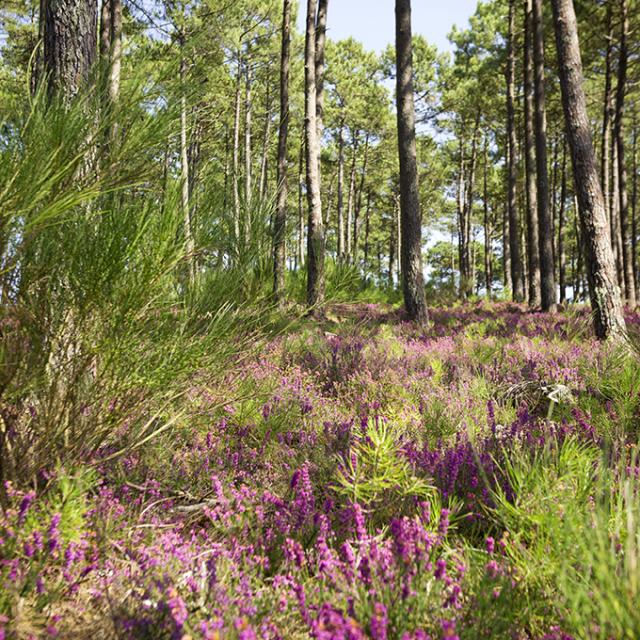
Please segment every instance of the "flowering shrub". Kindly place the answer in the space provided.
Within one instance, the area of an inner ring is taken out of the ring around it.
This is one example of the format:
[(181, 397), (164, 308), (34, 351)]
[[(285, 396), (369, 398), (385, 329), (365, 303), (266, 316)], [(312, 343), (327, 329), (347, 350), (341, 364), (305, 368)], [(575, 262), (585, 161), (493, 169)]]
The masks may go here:
[[(555, 491), (560, 506), (575, 486), (585, 487), (584, 504), (595, 494), (595, 483), (575, 485), (578, 477), (605, 477), (598, 466), (624, 460), (628, 467), (639, 426), (639, 393), (633, 365), (591, 338), (578, 316), (528, 315), (517, 305), (469, 306), (433, 311), (433, 324), (424, 330), (401, 322), (395, 313), (369, 305), (350, 310), (352, 321), (331, 334), (312, 328), (274, 339), (256, 359), (229, 373), (226, 383), (238, 400), (220, 403), (227, 388), (191, 388), (192, 417), (146, 446), (117, 458), (113, 446), (87, 461), (91, 475), (42, 470), (48, 490), (7, 486), (0, 522), (0, 638), (88, 637), (157, 639), (288, 638), (401, 640), (496, 638), (545, 638), (557, 640), (580, 636), (584, 618), (569, 613), (568, 592), (556, 576), (567, 575), (601, 595), (603, 586), (588, 581), (612, 573), (577, 574), (583, 565), (543, 563), (533, 549), (560, 549), (556, 557), (569, 556), (568, 547), (536, 539), (544, 516), (545, 492)], [(591, 453), (583, 467), (566, 465), (571, 446)], [(559, 384), (568, 392), (550, 403), (544, 394)], [(525, 485), (516, 471), (525, 464), (535, 482)], [(601, 518), (599, 545), (610, 540)], [(549, 478), (561, 478), (565, 493)], [(624, 526), (636, 527), (635, 515)], [(559, 510), (553, 527), (563, 521)]]

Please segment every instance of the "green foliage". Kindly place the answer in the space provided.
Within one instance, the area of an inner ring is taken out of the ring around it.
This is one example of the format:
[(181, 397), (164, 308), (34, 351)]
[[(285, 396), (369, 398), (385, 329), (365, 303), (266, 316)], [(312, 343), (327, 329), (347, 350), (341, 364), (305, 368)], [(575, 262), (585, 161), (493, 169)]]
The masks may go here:
[(640, 628), (637, 605), (640, 574), (638, 569), (640, 530), (637, 496), (639, 488), (636, 471), (636, 455), (632, 456), (629, 467), (623, 464), (610, 468), (598, 451), (569, 439), (556, 448), (549, 447), (532, 458), (515, 454), (506, 469), (517, 499), (511, 503), (503, 493), (497, 492), (495, 517), (508, 533), (510, 542), (506, 548), (525, 589), (521, 606), (536, 608), (536, 602), (553, 608), (566, 629), (577, 638), (635, 638)]
[(435, 490), (423, 480), (415, 476), (409, 464), (401, 454), (397, 430), (383, 420), (371, 420), (356, 437), (350, 451), (341, 463), (336, 480), (336, 492), (349, 502), (361, 504), (371, 511), (373, 524), (383, 522), (389, 510), (396, 514), (401, 512), (416, 499), (427, 501), (436, 499)]

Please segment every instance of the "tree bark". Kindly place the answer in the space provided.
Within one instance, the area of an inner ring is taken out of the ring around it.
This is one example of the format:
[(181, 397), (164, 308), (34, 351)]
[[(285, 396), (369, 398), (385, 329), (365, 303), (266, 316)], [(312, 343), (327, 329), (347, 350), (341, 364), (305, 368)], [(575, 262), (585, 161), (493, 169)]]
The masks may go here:
[(338, 171), (337, 218), (337, 232), (337, 258), (340, 263), (344, 260), (345, 245), (344, 238), (344, 140), (343, 125), (341, 122), (338, 135)]
[(95, 0), (51, 0), (45, 3), (44, 20), (44, 68), (48, 81), (48, 91), (49, 97), (59, 96), (66, 101), (73, 97), (88, 83), (97, 52), (97, 4)]
[(390, 227), (389, 248), (389, 261), (388, 284), (390, 289), (394, 289), (394, 274), (396, 270), (396, 258), (398, 251), (398, 224), (399, 202), (398, 197), (394, 196), (393, 216)]
[(359, 182), (356, 191), (355, 205), (354, 210), (353, 233), (353, 248), (354, 264), (358, 264), (359, 239), (361, 223), (362, 198), (368, 162), (370, 133), (366, 132), (364, 145), (362, 165)]
[(632, 196), (631, 200), (632, 222), (632, 245), (633, 267), (635, 282), (636, 292), (639, 284), (638, 259), (637, 240), (638, 242), (637, 212), (638, 190), (638, 148), (637, 139), (638, 137), (637, 112), (634, 106), (633, 121), (633, 136), (632, 159)]
[(556, 292), (553, 253), (553, 232), (551, 215), (549, 205), (549, 188), (547, 158), (547, 140), (546, 103), (544, 80), (544, 41), (542, 0), (533, 0), (534, 26), (534, 62), (535, 72), (534, 76), (536, 148), (536, 169), (540, 252), (541, 304), (543, 311), (553, 311), (556, 305)]
[(324, 258), (325, 242), (320, 189), (319, 158), (320, 149), (317, 122), (316, 47), (316, 18), (317, 0), (307, 0), (307, 13), (305, 47), (305, 132), (306, 154), (307, 195), (309, 209), (307, 243), (307, 304), (313, 312), (322, 312), (325, 282), (324, 267)]
[(273, 289), (275, 300), (281, 303), (284, 298), (285, 286), (286, 252), (286, 230), (288, 185), (287, 180), (287, 150), (289, 119), (289, 84), (290, 62), (291, 22), (291, 0), (283, 0), (283, 10), (281, 40), (280, 87), (280, 110), (279, 117), (280, 123), (278, 135), (277, 186), (277, 195), (276, 214), (274, 220), (274, 282)]
[(109, 98), (112, 104), (115, 104), (118, 100), (120, 92), (121, 70), (122, 58), (122, 7), (121, 0), (111, 0), (110, 5), (110, 40), (109, 81)]
[(245, 123), (244, 132), (245, 136), (244, 151), (244, 183), (245, 217), (245, 232), (248, 232), (249, 217), (251, 212), (250, 204), (252, 197), (252, 86), (251, 69), (248, 50), (245, 62)]
[(266, 198), (269, 168), (269, 152), (271, 133), (271, 107), (270, 84), (271, 80), (268, 76), (266, 81), (265, 104), (265, 123), (264, 134), (262, 144), (262, 150), (260, 167), (259, 190), (260, 199), (262, 202)]
[(237, 68), (235, 96), (233, 136), (232, 169), (232, 186), (233, 204), (234, 210), (233, 214), (234, 232), (234, 249), (237, 256), (240, 246), (240, 224), (241, 212), (239, 190), (239, 165), (240, 143), (241, 90), (242, 64), (240, 53), (238, 50), (237, 61), (238, 68)]
[(611, 126), (613, 115), (612, 69), (613, 65), (613, 2), (607, 2), (607, 46), (605, 60), (605, 78), (604, 97), (603, 120), (602, 130), (600, 176), (606, 212), (610, 215), (610, 162), (611, 140)]
[(552, 0), (562, 98), (567, 137), (571, 152), (576, 193), (578, 199), (581, 225), (586, 255), (588, 281), (596, 334), (599, 339), (618, 338), (625, 335), (625, 325), (622, 303), (616, 280), (611, 244), (604, 203), (590, 131), (576, 18), (572, 0)]
[(565, 238), (565, 215), (567, 192), (566, 137), (563, 142), (560, 199), (558, 210), (558, 230), (557, 253), (558, 266), (559, 288), (559, 298), (561, 303), (566, 302), (566, 261)]
[(489, 208), (488, 183), (489, 141), (488, 135), (485, 133), (484, 146), (483, 184), (484, 244), (484, 259), (485, 281), (486, 297), (491, 300), (492, 294), (492, 284), (493, 280), (492, 267), (492, 230), (490, 213)]
[(305, 225), (303, 187), (305, 187), (305, 180), (304, 176), (305, 170), (305, 146), (304, 135), (301, 135), (298, 170), (298, 240), (296, 256), (296, 269), (301, 269), (304, 265), (304, 234)]
[[(318, 0), (315, 36), (315, 61), (316, 83), (316, 112), (318, 135), (318, 140), (321, 141), (323, 133), (324, 101), (325, 56), (328, 0)], [(321, 182), (321, 171), (320, 154), (319, 156), (318, 163), (319, 179)], [(321, 152), (321, 145), (319, 141), (318, 151)]]
[(634, 309), (636, 302), (635, 282), (633, 266), (632, 244), (630, 235), (629, 204), (628, 200), (627, 171), (625, 157), (625, 146), (623, 122), (625, 109), (625, 99), (627, 84), (628, 49), (627, 42), (629, 28), (628, 5), (627, 0), (619, 0), (622, 20), (619, 50), (618, 72), (616, 96), (616, 106), (614, 130), (618, 160), (618, 175), (619, 203), (622, 256), (627, 304)]
[(349, 187), (347, 205), (347, 215), (345, 231), (346, 239), (346, 262), (350, 264), (352, 260), (352, 256), (353, 238), (352, 234), (355, 192), (356, 166), (358, 143), (357, 137), (353, 140), (352, 158), (349, 179)]
[(526, 219), (527, 229), (528, 283), (528, 296), (530, 306), (535, 307), (541, 305), (541, 296), (540, 289), (541, 285), (538, 219), (538, 211), (535, 149), (534, 104), (533, 28), (533, 0), (525, 0), (525, 6), (524, 19), (525, 23), (524, 62), (524, 108), (525, 142)]
[(180, 116), (180, 146), (181, 168), (181, 201), (183, 213), (185, 245), (185, 249), (189, 266), (189, 276), (192, 283), (195, 279), (196, 272), (195, 261), (195, 245), (192, 230), (191, 209), (190, 196), (189, 165), (187, 139), (187, 121), (186, 86), (186, 61), (182, 50), (184, 46), (184, 36), (181, 35), (180, 40), (181, 53), (180, 68), (181, 97)]
[(461, 276), (461, 290), (462, 296), (465, 300), (472, 296), (475, 280), (475, 262), (472, 255), (472, 242), (471, 231), (476, 167), (477, 163), (477, 152), (480, 117), (480, 111), (477, 111), (474, 123), (471, 151), (463, 201), (463, 216), (461, 222), (461, 255), (462, 261), (460, 266)]
[(422, 221), (418, 193), (417, 157), (415, 129), (415, 109), (413, 83), (411, 6), (411, 0), (395, 0), (396, 22), (397, 113), (400, 179), (401, 217), (401, 266), (405, 307), (410, 319), (423, 324), (428, 318), (425, 295), (422, 259), (422, 238), (421, 231)]
[(516, 187), (517, 179), (517, 168), (516, 155), (517, 143), (515, 121), (515, 53), (514, 49), (515, 27), (515, 0), (509, 0), (509, 27), (507, 47), (507, 63), (506, 72), (507, 94), (507, 127), (508, 149), (508, 211), (512, 296), (515, 302), (521, 302), (524, 298), (524, 290), (522, 282), (522, 274), (523, 270), (520, 250)]

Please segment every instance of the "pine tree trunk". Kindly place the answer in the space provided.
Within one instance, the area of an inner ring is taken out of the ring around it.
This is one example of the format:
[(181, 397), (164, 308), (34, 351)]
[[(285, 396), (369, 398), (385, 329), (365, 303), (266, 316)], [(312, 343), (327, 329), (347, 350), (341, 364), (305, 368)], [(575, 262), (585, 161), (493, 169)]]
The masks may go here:
[(122, 59), (122, 7), (121, 0), (111, 0), (110, 39), (110, 57), (109, 66), (110, 70), (109, 77), (109, 95), (110, 101), (114, 104), (118, 101), (120, 90), (121, 71)]
[(393, 217), (390, 226), (389, 249), (389, 261), (388, 284), (390, 289), (394, 289), (394, 274), (396, 270), (396, 264), (398, 245), (398, 222), (399, 202), (397, 197), (394, 197)]
[(536, 168), (538, 216), (540, 250), (541, 306), (544, 311), (553, 311), (556, 305), (556, 292), (553, 253), (553, 232), (551, 215), (549, 205), (549, 188), (547, 158), (547, 140), (546, 103), (544, 80), (544, 41), (542, 0), (533, 0), (534, 20), (534, 66), (535, 70), (534, 79), (536, 150)]
[(464, 127), (464, 120), (460, 127), (459, 141), (458, 164), (457, 210), (458, 214), (457, 228), (458, 236), (458, 260), (460, 267), (460, 272), (459, 295), (463, 298), (463, 282), (465, 278), (466, 270), (464, 255), (466, 250), (465, 246), (464, 231), (466, 226), (465, 219), (465, 186), (466, 182), (465, 175), (465, 143), (463, 135)]
[(248, 242), (250, 240), (247, 236), (250, 222), (249, 217), (251, 214), (252, 184), (252, 85), (251, 70), (248, 49), (245, 65), (245, 123), (244, 132), (245, 136), (244, 147), (244, 190), (245, 212), (245, 237)]
[(603, 193), (606, 213), (610, 216), (610, 174), (611, 130), (613, 103), (612, 81), (613, 53), (613, 12), (612, 14), (613, 2), (607, 3), (607, 46), (605, 60), (605, 78), (604, 97), (603, 120), (601, 146), (601, 155), (600, 176)]
[(356, 160), (357, 158), (358, 142), (356, 137), (353, 143), (353, 152), (349, 178), (349, 186), (347, 206), (347, 216), (345, 232), (346, 238), (346, 261), (349, 265), (352, 260), (353, 237), (352, 237), (355, 188)]
[(344, 260), (345, 247), (344, 236), (344, 141), (343, 126), (341, 122), (339, 129), (338, 138), (338, 172), (337, 217), (338, 219), (337, 224), (338, 228), (337, 239), (337, 258), (340, 263)]
[(237, 61), (237, 69), (235, 95), (233, 137), (232, 170), (232, 178), (231, 176), (233, 198), (234, 216), (233, 220), (234, 226), (234, 249), (237, 257), (240, 246), (240, 224), (241, 212), (239, 190), (239, 166), (240, 142), (241, 92), (242, 62), (239, 50), (238, 50)]
[(614, 264), (604, 203), (592, 141), (588, 116), (576, 18), (572, 0), (552, 0), (563, 105), (568, 142), (571, 150), (575, 189), (579, 203), (581, 225), (586, 253), (587, 272), (591, 302), (593, 310), (595, 333), (599, 339), (616, 338), (625, 334), (625, 325), (621, 297), (616, 281)]
[(356, 190), (356, 195), (354, 211), (353, 232), (353, 246), (354, 264), (358, 264), (359, 240), (361, 222), (360, 221), (362, 205), (362, 198), (364, 187), (364, 183), (367, 170), (369, 150), (369, 146), (370, 134), (367, 132), (364, 145), (362, 166), (359, 183)]
[(623, 298), (626, 298), (626, 292), (624, 270), (622, 240), (622, 236), (620, 220), (620, 196), (619, 181), (620, 173), (618, 165), (618, 151), (615, 134), (611, 139), (612, 144), (611, 181), (612, 189), (610, 201), (610, 211), (609, 216), (613, 253), (616, 267), (617, 279)]
[(614, 136), (616, 143), (618, 159), (618, 174), (620, 225), (624, 279), (627, 304), (634, 309), (636, 302), (635, 282), (633, 265), (634, 263), (631, 238), (627, 180), (627, 171), (625, 157), (625, 145), (623, 121), (624, 117), (627, 82), (628, 49), (627, 42), (629, 28), (628, 7), (627, 0), (619, 0), (622, 20), (619, 53)]
[(563, 141), (560, 200), (558, 210), (558, 230), (557, 253), (558, 265), (559, 287), (560, 288), (559, 297), (561, 303), (566, 302), (566, 261), (565, 238), (565, 214), (567, 193), (566, 138)]
[(271, 132), (271, 107), (270, 84), (270, 77), (267, 81), (265, 100), (265, 123), (264, 134), (262, 144), (262, 150), (260, 167), (259, 190), (260, 201), (264, 201), (266, 197), (269, 168), (269, 151)]
[(477, 151), (480, 116), (480, 111), (478, 111), (475, 118), (469, 166), (466, 185), (464, 190), (463, 213), (461, 229), (461, 291), (463, 299), (468, 299), (473, 293), (474, 284), (475, 280), (474, 275), (474, 262), (471, 255), (472, 251), (471, 224), (474, 194), (475, 173), (477, 162)]
[(304, 265), (304, 235), (305, 225), (304, 206), (303, 187), (305, 187), (304, 169), (305, 151), (305, 146), (304, 135), (301, 136), (299, 155), (298, 176), (298, 237), (296, 269), (301, 269)]
[(420, 323), (426, 322), (428, 318), (425, 295), (422, 259), (422, 239), (421, 230), (422, 222), (418, 194), (417, 158), (415, 128), (415, 111), (412, 66), (412, 47), (411, 4), (410, 0), (395, 0), (396, 22), (397, 114), (400, 176), (401, 220), (401, 266), (405, 307), (409, 318)]
[[(318, 136), (318, 140), (321, 141), (323, 133), (324, 103), (325, 56), (328, 0), (318, 0), (315, 36), (315, 61), (316, 83), (316, 112)], [(319, 155), (318, 160), (318, 169), (319, 181), (321, 185), (321, 164)], [(321, 144), (319, 142), (318, 151), (320, 155), (321, 152)]]
[(313, 312), (322, 312), (325, 282), (324, 269), (324, 257), (325, 243), (320, 188), (319, 161), (320, 148), (317, 123), (316, 48), (316, 16), (317, 0), (307, 0), (307, 13), (305, 47), (305, 132), (306, 154), (307, 195), (309, 210), (307, 244), (307, 304)]
[(637, 214), (638, 188), (638, 146), (637, 141), (638, 135), (637, 112), (634, 106), (633, 121), (633, 137), (632, 160), (632, 196), (631, 200), (632, 222), (632, 246), (633, 268), (635, 281), (636, 291), (640, 282), (640, 275), (638, 271), (638, 250), (637, 243), (638, 239)]
[(371, 203), (371, 192), (369, 191), (367, 195), (367, 204), (365, 214), (365, 228), (364, 251), (364, 265), (365, 275), (368, 271), (368, 264), (370, 245), (369, 247), (370, 235), (370, 225)]
[[(99, 36), (99, 52), (101, 68), (104, 73), (108, 73), (109, 67), (109, 62), (111, 46), (111, 0), (102, 0), (101, 5), (100, 19)], [(42, 4), (47, 0), (41, 0)]]
[(524, 78), (525, 164), (526, 200), (527, 244), (528, 270), (528, 297), (530, 306), (535, 307), (541, 305), (541, 295), (540, 291), (541, 283), (538, 220), (538, 211), (536, 177), (534, 109), (533, 26), (533, 0), (525, 0)]
[(97, 52), (97, 2), (93, 0), (50, 0), (45, 2), (44, 21), (44, 69), (48, 82), (48, 92), (50, 97), (58, 95), (67, 100), (73, 97), (88, 83)]
[(181, 53), (180, 70), (181, 94), (180, 120), (181, 124), (180, 129), (181, 184), (181, 201), (183, 213), (184, 226), (185, 248), (189, 265), (189, 275), (192, 282), (195, 278), (196, 273), (195, 262), (195, 247), (192, 230), (190, 194), (189, 165), (187, 138), (187, 118), (186, 89), (186, 61), (182, 52), (184, 45), (184, 38), (181, 34), (180, 41)]
[(508, 210), (508, 206), (505, 206), (503, 210), (502, 221), (502, 236), (503, 258), (503, 284), (505, 289), (509, 291), (513, 290), (511, 278), (510, 238)]
[(524, 290), (522, 282), (523, 269), (521, 257), (517, 208), (517, 195), (516, 191), (517, 177), (517, 165), (516, 156), (517, 142), (515, 120), (515, 53), (514, 49), (515, 29), (515, 0), (509, 0), (509, 27), (507, 49), (507, 64), (506, 71), (507, 93), (508, 184), (508, 211), (512, 296), (515, 302), (522, 302), (524, 298)]
[(492, 255), (491, 244), (492, 232), (488, 196), (488, 169), (489, 155), (488, 148), (489, 142), (488, 135), (485, 133), (484, 146), (483, 183), (483, 211), (484, 217), (483, 221), (484, 229), (484, 257), (485, 283), (486, 295), (489, 300), (492, 296), (492, 284), (493, 280), (492, 269)]
[(287, 179), (287, 151), (289, 120), (289, 84), (290, 62), (291, 24), (291, 0), (283, 0), (283, 11), (281, 37), (280, 90), (280, 102), (278, 142), (277, 177), (277, 197), (276, 212), (274, 220), (274, 286), (273, 290), (275, 299), (280, 303), (284, 299), (285, 287), (286, 253), (286, 231), (288, 186)]

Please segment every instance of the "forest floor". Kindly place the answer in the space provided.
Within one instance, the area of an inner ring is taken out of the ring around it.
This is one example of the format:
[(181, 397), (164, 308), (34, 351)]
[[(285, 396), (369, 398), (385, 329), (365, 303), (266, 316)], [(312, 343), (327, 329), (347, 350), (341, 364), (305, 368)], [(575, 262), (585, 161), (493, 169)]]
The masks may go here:
[[(381, 305), (336, 305), (321, 326), (306, 321), (268, 343), (258, 356), (231, 372), (223, 385), (194, 384), (191, 394), (194, 415), (123, 459), (101, 462), (59, 477), (45, 500), (14, 491), (14, 506), (0, 523), (2, 599), (11, 600), (12, 616), (0, 620), (0, 638), (254, 638), (385, 639), (622, 637), (620, 630), (639, 627), (636, 599), (637, 557), (636, 445), (640, 422), (640, 382), (635, 357), (594, 341), (584, 309), (555, 315), (531, 313), (519, 305), (482, 304), (432, 309), (430, 325), (423, 330), (403, 321), (398, 311)], [(628, 315), (633, 332), (640, 324), (640, 316)]]

